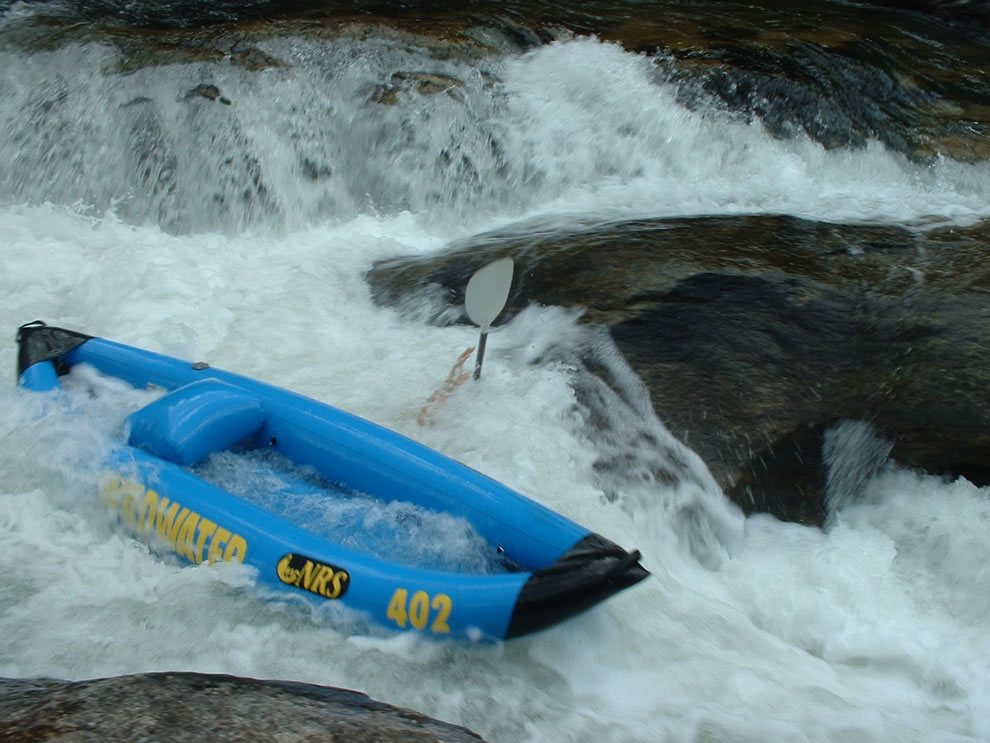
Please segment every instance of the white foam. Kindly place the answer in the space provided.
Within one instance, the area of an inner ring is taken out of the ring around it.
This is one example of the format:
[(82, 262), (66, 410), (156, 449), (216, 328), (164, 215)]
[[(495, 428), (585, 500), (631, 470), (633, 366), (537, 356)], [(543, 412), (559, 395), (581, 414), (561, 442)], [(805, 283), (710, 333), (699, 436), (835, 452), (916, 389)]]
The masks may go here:
[[(536, 363), (558, 339), (580, 338), (572, 317), (551, 310), (492, 333), (481, 384), (464, 384), (425, 428), (415, 422), (420, 407), (477, 334), (465, 327), (437, 328), (373, 304), (361, 275), (378, 257), (435, 251), (453, 237), (532, 215), (588, 211), (661, 214), (766, 210), (835, 218), (907, 220), (929, 215), (965, 220), (989, 211), (987, 166), (943, 162), (924, 169), (873, 145), (861, 152), (825, 151), (808, 141), (773, 141), (760, 127), (678, 107), (648, 61), (591, 39), (557, 44), (499, 65), (506, 98), (497, 106), (513, 183), (463, 224), (453, 224), (427, 196), (403, 209), (286, 222), (284, 231), (200, 231), (182, 235), (62, 205), (0, 206), (0, 325), (10, 335), (0, 347), (0, 665), (0, 675), (81, 677), (176, 668), (295, 679), (349, 687), (471, 727), (491, 741), (692, 740), (957, 740), (990, 738), (987, 490), (891, 470), (866, 486), (866, 497), (843, 507), (826, 533), (757, 516), (746, 521), (741, 541), (716, 569), (705, 568), (678, 540), (678, 525), (660, 502), (634, 497), (608, 502), (593, 476), (598, 449), (575, 412), (574, 376), (566, 363)], [(251, 577), (211, 566), (183, 567), (153, 554), (117, 530), (97, 506), (85, 463), (108, 433), (79, 419), (53, 425), (36, 397), (14, 390), (14, 328), (35, 318), (229, 368), (332, 402), (425, 441), (644, 554), (653, 577), (594, 610), (546, 633), (496, 646), (458, 646), (380, 633), (291, 604), (259, 600)], [(102, 51), (85, 50), (60, 62), (62, 74), (96, 63)], [(179, 67), (153, 71), (179, 88), (199, 73)], [(428, 192), (433, 151), (427, 145), (414, 178)], [(243, 95), (237, 71), (229, 71), (230, 96)], [(409, 99), (432, 112), (433, 99)]]
[[(948, 221), (963, 223), (990, 215), (990, 164), (937, 159), (929, 164), (915, 163), (872, 140), (864, 149), (827, 149), (803, 136), (775, 140), (760, 125), (712, 108), (689, 110), (677, 101), (676, 88), (652, 59), (594, 39), (580, 38), (546, 45), (520, 57), (437, 61), (406, 45), (378, 42), (259, 39), (259, 47), (287, 64), (257, 73), (229, 64), (178, 63), (107, 75), (126, 60), (110, 45), (76, 44), (29, 55), (30, 65), (15, 51), (0, 51), (0, 86), (6, 102), (0, 121), (11, 135), (0, 143), (0, 202), (80, 202), (100, 215), (111, 208), (129, 222), (156, 222), (175, 232), (219, 230), (285, 234), (319, 223), (414, 212), (437, 233), (453, 236), (533, 215), (574, 214), (615, 217), (774, 212), (831, 220)], [(401, 92), (393, 105), (378, 104), (376, 91), (396, 84), (392, 75), (425, 66), (455, 82), (436, 95)], [(231, 106), (188, 93), (201, 84), (216, 85)]]

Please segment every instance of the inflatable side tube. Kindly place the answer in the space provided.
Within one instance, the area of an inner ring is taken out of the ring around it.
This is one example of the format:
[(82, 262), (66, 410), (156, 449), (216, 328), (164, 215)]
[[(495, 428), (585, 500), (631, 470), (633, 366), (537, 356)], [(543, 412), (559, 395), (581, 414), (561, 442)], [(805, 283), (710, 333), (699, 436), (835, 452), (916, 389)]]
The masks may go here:
[(399, 499), (466, 518), (489, 543), (503, 547), (508, 558), (531, 571), (549, 566), (589, 533), (588, 529), (522, 495), (491, 478), (401, 434), (350, 413), (291, 391), (200, 363), (189, 362), (94, 337), (61, 358), (64, 364), (89, 363), (101, 372), (142, 388), (152, 384), (171, 391), (201, 379), (217, 379), (261, 400), (266, 417), (255, 442), (269, 447), (299, 464), (312, 466), (330, 480), (342, 480), (351, 488), (387, 500)]
[(59, 379), (54, 361), (41, 361), (27, 367), (18, 377), (18, 385), (28, 390), (39, 392), (45, 392), (54, 390), (60, 387)]
[(201, 479), (177, 466), (129, 446), (112, 453), (100, 494), (129, 531), (193, 564), (238, 560), (257, 569), (259, 581), (280, 594), (284, 592), (309, 600), (333, 614), (335, 603), (361, 613), (379, 625), (390, 629), (424, 631), (432, 635), (480, 639), (504, 638), (517, 597), (530, 576), (529, 572), (481, 574), (451, 573), (408, 566), (333, 542)]
[(508, 639), (544, 629), (582, 612), (603, 601), (612, 595), (639, 582), (649, 576), (649, 572), (639, 564), (640, 554), (638, 550), (627, 552), (616, 544), (596, 533), (590, 533), (550, 566), (534, 572), (520, 591), (505, 638)]

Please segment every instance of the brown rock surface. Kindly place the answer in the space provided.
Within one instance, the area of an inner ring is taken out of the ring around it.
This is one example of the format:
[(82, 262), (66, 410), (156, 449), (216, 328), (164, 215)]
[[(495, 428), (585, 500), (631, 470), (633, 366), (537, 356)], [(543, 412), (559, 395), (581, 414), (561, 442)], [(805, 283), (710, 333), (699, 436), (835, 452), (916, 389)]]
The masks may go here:
[(359, 692), (294, 682), (260, 680), (223, 675), (210, 675), (185, 672), (165, 672), (72, 682), (49, 679), (0, 679), (0, 739), (14, 743), (44, 740), (110, 743), (138, 741), (216, 741), (277, 741), (284, 743), (315, 741), (358, 743), (478, 743), (482, 739), (465, 728), (444, 723), (415, 712), (378, 702)]
[(777, 215), (646, 220), (593, 226), (567, 233), (543, 233), (533, 224), (514, 232), (482, 236), (439, 256), (395, 260), (377, 265), (367, 277), (379, 302), (393, 304), (416, 292), (436, 293), (439, 284), (451, 305), (459, 304), (469, 274), (488, 261), (509, 254), (517, 260), (516, 277), (503, 322), (530, 303), (585, 308), (584, 321), (609, 328), (616, 345), (647, 386), (658, 415), (672, 432), (699, 454), (728, 494), (747, 512), (766, 511), (784, 519), (821, 524), (825, 515), (825, 471), (821, 451), (824, 432), (842, 420), (866, 420), (893, 443), (892, 458), (907, 465), (940, 474), (964, 475), (983, 485), (990, 477), (990, 225), (922, 231), (899, 227), (828, 224)]
[(773, 135), (785, 137), (802, 132), (829, 147), (861, 146), (874, 139), (919, 161), (943, 155), (967, 162), (990, 158), (990, 84), (985, 67), (990, 51), (990, 6), (984, 3), (895, 0), (860, 4), (774, 0), (755, 5), (724, 0), (699, 4), (668, 0), (652, 3), (605, 0), (576, 4), (551, 0), (430, 3), (404, 2), (359, 3), (341, 2), (293, 3), (126, 3), (119, 0), (81, 0), (74, 5), (79, 17), (59, 15), (32, 20), (33, 28), (18, 34), (27, 47), (48, 47), (78, 40), (108, 40), (122, 50), (121, 73), (145, 66), (190, 62), (229, 62), (257, 72), (286, 64), (259, 49), (266, 38), (295, 36), (328, 39), (384, 39), (422, 49), (437, 59), (470, 59), (501, 52), (518, 52), (574, 34), (591, 34), (653, 56), (662, 73), (678, 83), (680, 100), (688, 106), (706, 107), (715, 103), (748, 118), (758, 118)]

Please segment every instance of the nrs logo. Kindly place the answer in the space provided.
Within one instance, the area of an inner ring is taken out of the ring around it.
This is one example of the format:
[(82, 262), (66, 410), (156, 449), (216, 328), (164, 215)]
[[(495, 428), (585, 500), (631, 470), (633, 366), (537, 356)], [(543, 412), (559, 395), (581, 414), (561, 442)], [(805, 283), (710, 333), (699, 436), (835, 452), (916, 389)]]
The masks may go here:
[(337, 599), (342, 597), (349, 587), (350, 575), (346, 570), (299, 555), (289, 553), (280, 559), (277, 566), (278, 579), (285, 584), (294, 586), (328, 599)]

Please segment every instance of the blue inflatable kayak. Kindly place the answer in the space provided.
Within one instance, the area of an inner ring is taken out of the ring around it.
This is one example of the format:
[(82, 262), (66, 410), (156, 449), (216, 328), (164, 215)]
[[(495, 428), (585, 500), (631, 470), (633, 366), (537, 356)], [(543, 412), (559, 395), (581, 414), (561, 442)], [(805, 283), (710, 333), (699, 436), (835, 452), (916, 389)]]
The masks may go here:
[[(238, 560), (253, 566), (269, 586), (322, 602), (338, 602), (390, 628), (469, 638), (510, 638), (543, 629), (585, 610), (647, 577), (638, 551), (630, 552), (484, 475), (410, 439), (357, 416), (297, 394), (225, 371), (35, 322), (19, 328), (18, 384), (39, 393), (60, 388), (59, 378), (81, 363), (138, 388), (161, 389), (162, 395), (129, 415), (126, 440), (110, 456), (100, 492), (130, 531), (192, 563)], [(289, 518), (283, 502), (314, 503), (337, 497), (352, 503), (399, 503), (464, 520), (492, 556), (484, 568), (422, 563), (368, 547), (351, 537), (369, 525), (356, 518), (342, 537), (310, 527), (318, 518)], [(209, 463), (220, 456), (239, 461), (248, 472), (266, 472), (266, 482), (278, 481), (264, 500), (213, 474)]]

